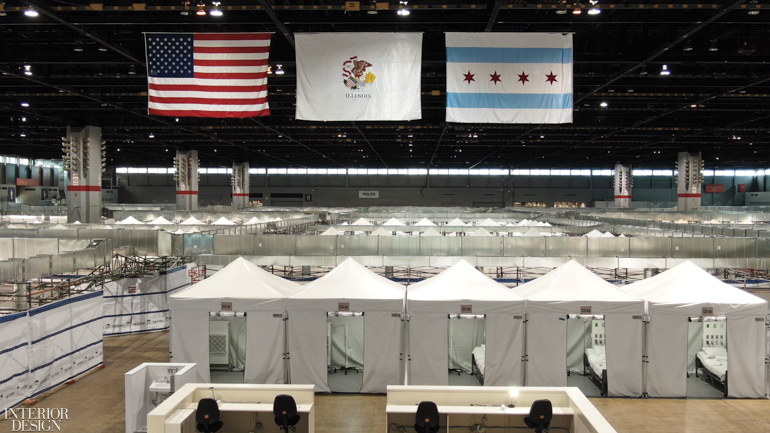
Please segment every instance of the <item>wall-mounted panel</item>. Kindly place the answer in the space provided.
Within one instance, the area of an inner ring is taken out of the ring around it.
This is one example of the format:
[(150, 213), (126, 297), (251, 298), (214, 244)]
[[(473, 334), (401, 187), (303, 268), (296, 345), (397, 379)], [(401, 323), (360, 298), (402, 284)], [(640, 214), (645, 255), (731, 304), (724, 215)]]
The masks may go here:
[(63, 252), (66, 251), (78, 251), (83, 249), (90, 244), (90, 239), (59, 239), (58, 241), (59, 251)]
[(14, 238), (14, 258), (25, 258), (45, 254), (57, 254), (59, 251), (59, 240), (55, 239), (35, 238)]
[(51, 275), (50, 268), (50, 256), (46, 255), (45, 256), (31, 257), (24, 260), (25, 265), (24, 268), (24, 277), (28, 280)]
[(755, 256), (756, 240), (747, 238), (713, 238), (714, 252), (714, 257), (721, 258), (750, 258)]
[(259, 236), (255, 236), (253, 243), (253, 247), (256, 252), (255, 255), (260, 256), (283, 256), (296, 255), (295, 250), (295, 243), (293, 235), (263, 235)]
[(545, 237), (506, 237), (504, 240), (504, 256), (543, 257), (545, 254)]
[(657, 257), (668, 257), (671, 246), (671, 239), (664, 237), (653, 237), (649, 238), (643, 237), (631, 237), (629, 240), (629, 245), (631, 256), (636, 257), (648, 258)]
[(713, 238), (671, 238), (671, 257), (676, 258), (708, 258), (713, 257)]
[(87, 269), (95, 267), (95, 254), (94, 250), (88, 249), (90, 250), (83, 250), (74, 252), (75, 263), (76, 269)]
[(14, 258), (14, 240), (11, 238), (0, 238), (0, 260), (6, 260)]

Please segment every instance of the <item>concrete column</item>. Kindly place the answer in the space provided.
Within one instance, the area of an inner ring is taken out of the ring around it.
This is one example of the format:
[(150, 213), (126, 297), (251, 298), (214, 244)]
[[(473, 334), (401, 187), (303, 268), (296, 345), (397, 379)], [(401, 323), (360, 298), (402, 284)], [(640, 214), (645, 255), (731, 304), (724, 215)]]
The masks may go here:
[(232, 204), (238, 210), (249, 206), (249, 163), (242, 163), (240, 164), (233, 164), (233, 169), (231, 181), (232, 187)]
[(101, 223), (102, 197), (101, 182), (106, 148), (103, 146), (101, 128), (92, 126), (78, 127), (68, 127), (66, 135), (63, 139), (64, 167), (66, 171), (66, 195), (68, 210), (67, 222)]
[(197, 210), (198, 206), (198, 169), (199, 165), (198, 154), (197, 150), (183, 151), (177, 150), (176, 157), (174, 162), (175, 172), (174, 177), (176, 184), (176, 202), (178, 210)]
[(632, 169), (630, 165), (615, 164), (614, 185), (614, 204), (616, 208), (630, 208), (632, 199), (632, 188), (633, 184)]
[(677, 185), (678, 201), (678, 210), (682, 211), (699, 210), (701, 205), (701, 186), (703, 182), (702, 171), (704, 167), (700, 152), (694, 154), (687, 152), (680, 152), (678, 155), (677, 167), (678, 171), (678, 181)]

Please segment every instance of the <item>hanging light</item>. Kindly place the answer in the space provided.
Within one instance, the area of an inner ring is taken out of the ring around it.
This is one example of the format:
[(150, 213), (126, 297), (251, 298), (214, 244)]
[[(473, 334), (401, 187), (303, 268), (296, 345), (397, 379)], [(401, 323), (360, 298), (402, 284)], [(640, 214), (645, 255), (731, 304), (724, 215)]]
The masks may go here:
[(601, 13), (601, 9), (594, 7), (595, 8), (591, 8), (587, 13), (590, 15), (597, 15)]
[(560, 10), (556, 10), (556, 14), (562, 15), (567, 14), (567, 11), (564, 9), (558, 9)]
[(269, 65), (268, 64), (267, 75), (271, 75), (273, 74), (272, 69), (273, 68)]
[(683, 51), (690, 52), (688, 51), (693, 51), (693, 46), (691, 42), (689, 41), (688, 41), (683, 48)]
[(666, 76), (670, 75), (670, 71), (668, 69), (666, 64), (662, 65), (662, 70), (661, 68), (660, 75), (662, 75)]
[(717, 43), (717, 40), (713, 40), (711, 43), (711, 44), (708, 49), (711, 52), (715, 52), (719, 50)]
[(398, 3), (400, 3), (401, 7), (397, 12), (398, 15), (402, 16), (406, 16), (410, 15), (410, 13), (409, 9), (405, 9), (408, 3), (408, 1), (402, 0)]
[(203, 3), (199, 3), (198, 6), (198, 10), (196, 11), (196, 15), (200, 16), (204, 16), (207, 14), (205, 10), (205, 4)]
[(275, 70), (276, 75), (282, 75), (286, 72), (282, 69), (282, 64), (276, 64), (276, 72)]
[(24, 14), (29, 17), (38, 17), (39, 15), (39, 13), (33, 8), (31, 7), (25, 11)]
[(582, 8), (581, 10), (578, 6), (578, 8), (573, 9), (573, 12), (571, 12), (575, 15), (581, 15), (582, 13)]
[(601, 102), (600, 105), (600, 107), (604, 108), (608, 107), (608, 103), (606, 102)]
[(31, 70), (31, 65), (24, 65), (24, 74), (28, 76), (34, 75), (33, 74)]
[(209, 12), (211, 16), (222, 16), (223, 14), (223, 12), (217, 7), (222, 3), (220, 2), (212, 2), (212, 4), (214, 7), (214, 9), (213, 9)]

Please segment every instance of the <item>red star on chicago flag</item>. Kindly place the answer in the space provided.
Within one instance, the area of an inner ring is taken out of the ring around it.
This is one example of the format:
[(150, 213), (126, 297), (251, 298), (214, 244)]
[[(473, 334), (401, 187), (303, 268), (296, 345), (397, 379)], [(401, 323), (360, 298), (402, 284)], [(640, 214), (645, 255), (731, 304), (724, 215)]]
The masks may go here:
[(546, 81), (553, 85), (554, 82), (558, 82), (558, 80), (556, 80), (557, 75), (553, 74), (552, 70), (551, 73), (546, 75), (547, 78)]
[(471, 82), (476, 80), (473, 78), (475, 75), (476, 74), (471, 74), (469, 70), (467, 74), (463, 74), (465, 78), (464, 79), (463, 81), (467, 81), (470, 86)]
[(524, 83), (529, 81), (528, 78), (529, 75), (525, 74), (524, 70), (521, 74), (518, 75), (519, 79), (518, 81), (523, 83), (522, 84), (524, 85)]
[(501, 82), (501, 75), (497, 74), (496, 70), (494, 73), (495, 74), (490, 74), (491, 79), (490, 81), (494, 82), (495, 86), (497, 83), (497, 82)]

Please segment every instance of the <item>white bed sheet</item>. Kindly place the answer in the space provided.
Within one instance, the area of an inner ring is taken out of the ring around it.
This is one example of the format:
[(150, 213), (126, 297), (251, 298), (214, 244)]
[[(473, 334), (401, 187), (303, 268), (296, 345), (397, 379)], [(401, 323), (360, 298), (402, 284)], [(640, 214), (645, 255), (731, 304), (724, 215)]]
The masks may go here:
[(588, 360), (589, 364), (594, 372), (601, 377), (602, 371), (606, 369), (606, 353), (598, 354), (594, 348), (587, 348), (586, 353)]
[(701, 350), (696, 355), (703, 365), (708, 370), (719, 378), (724, 383), (727, 370), (727, 356), (708, 356), (705, 352)]
[(476, 361), (476, 363), (482, 375), (486, 374), (485, 373), (485, 345), (481, 345), (474, 348), (472, 353)]

